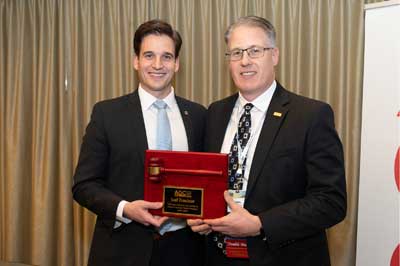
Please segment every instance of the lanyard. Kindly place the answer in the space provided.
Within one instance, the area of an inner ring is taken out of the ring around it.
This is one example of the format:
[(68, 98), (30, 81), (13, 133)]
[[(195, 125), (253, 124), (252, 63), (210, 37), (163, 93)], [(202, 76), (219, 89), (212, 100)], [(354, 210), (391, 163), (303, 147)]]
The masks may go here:
[[(257, 125), (256, 130), (253, 131), (251, 127), (250, 130), (250, 138), (246, 144), (247, 145), (243, 148), (242, 148), (239, 142), (239, 129), (237, 129), (237, 131), (235, 135), (237, 145), (238, 153), (238, 168), (236, 174), (241, 175), (244, 173), (244, 169), (245, 167), (244, 163), (247, 157), (251, 144), (253, 141), (256, 134), (260, 129), (263, 123), (266, 111), (263, 115)], [(237, 124), (239, 123), (234, 123)]]

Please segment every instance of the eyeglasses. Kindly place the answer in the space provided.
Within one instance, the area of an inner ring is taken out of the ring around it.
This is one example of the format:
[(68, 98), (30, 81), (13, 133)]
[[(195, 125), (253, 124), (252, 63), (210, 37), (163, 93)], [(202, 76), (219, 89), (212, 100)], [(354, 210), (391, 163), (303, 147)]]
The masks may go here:
[(245, 51), (246, 51), (249, 57), (254, 59), (255, 58), (259, 58), (263, 56), (265, 50), (271, 50), (275, 48), (273, 47), (264, 47), (256, 46), (252, 46), (250, 47), (245, 49), (241, 49), (237, 48), (238, 49), (233, 49), (232, 51), (225, 53), (226, 58), (232, 61), (236, 61), (241, 60)]

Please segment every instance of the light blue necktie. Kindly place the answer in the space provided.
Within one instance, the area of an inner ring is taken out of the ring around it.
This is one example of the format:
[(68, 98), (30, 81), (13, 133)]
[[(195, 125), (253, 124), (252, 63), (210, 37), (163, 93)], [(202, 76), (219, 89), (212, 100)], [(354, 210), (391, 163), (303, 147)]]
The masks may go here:
[(158, 100), (153, 103), (153, 105), (158, 109), (157, 116), (157, 121), (156, 142), (156, 149), (161, 150), (171, 150), (172, 148), (172, 143), (171, 130), (169, 121), (166, 110), (167, 106), (167, 104), (162, 100)]
[[(158, 109), (157, 116), (157, 120), (156, 143), (156, 149), (161, 150), (172, 150), (172, 141), (171, 130), (169, 121), (166, 110), (167, 104), (162, 100), (157, 100), (152, 104)], [(174, 218), (169, 218), (158, 230), (161, 235), (162, 235), (166, 232), (170, 231), (174, 231), (182, 228), (186, 226), (186, 222), (184, 219)]]

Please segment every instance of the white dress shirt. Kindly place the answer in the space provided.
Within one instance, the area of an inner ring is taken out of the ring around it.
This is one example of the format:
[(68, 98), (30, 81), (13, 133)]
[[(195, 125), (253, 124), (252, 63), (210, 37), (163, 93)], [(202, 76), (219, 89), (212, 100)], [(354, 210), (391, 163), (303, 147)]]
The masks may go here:
[[(171, 128), (172, 144), (172, 150), (177, 151), (188, 151), (188, 146), (187, 137), (182, 117), (174, 95), (174, 91), (173, 87), (171, 91), (163, 100), (167, 105), (166, 110), (170, 124)], [(146, 132), (147, 140), (149, 149), (156, 149), (156, 140), (157, 118), (158, 109), (152, 105), (158, 99), (143, 89), (139, 86), (138, 92), (141, 104), (144, 121)]]
[[(181, 114), (175, 98), (174, 90), (171, 86), (171, 91), (163, 100), (167, 105), (166, 111), (170, 123), (172, 140), (172, 150), (177, 151), (188, 151), (188, 144), (186, 132)], [(144, 120), (146, 134), (148, 146), (149, 149), (156, 149), (157, 114), (158, 110), (152, 105), (158, 99), (143, 89), (139, 83), (138, 93), (141, 105), (142, 112)], [(120, 227), (121, 222), (130, 224), (131, 220), (123, 216), (123, 211), (124, 207), (128, 202), (123, 200), (119, 204), (117, 209), (116, 218), (118, 221), (115, 222), (114, 228)], [(172, 231), (180, 229), (186, 226), (186, 221), (182, 219), (172, 219), (174, 224), (166, 231)]]
[[(254, 106), (251, 110), (251, 135), (255, 134), (248, 145), (250, 145), (248, 150), (245, 168), (243, 184), (243, 191), (246, 191), (252, 162), (254, 154), (267, 111), (276, 88), (276, 81), (274, 80), (272, 84), (266, 91), (251, 102)], [(229, 154), (232, 143), (236, 133), (238, 129), (238, 123), (241, 116), (244, 111), (245, 104), (249, 103), (239, 92), (239, 96), (235, 104), (225, 135), (222, 147), (221, 148), (221, 153), (225, 153)]]

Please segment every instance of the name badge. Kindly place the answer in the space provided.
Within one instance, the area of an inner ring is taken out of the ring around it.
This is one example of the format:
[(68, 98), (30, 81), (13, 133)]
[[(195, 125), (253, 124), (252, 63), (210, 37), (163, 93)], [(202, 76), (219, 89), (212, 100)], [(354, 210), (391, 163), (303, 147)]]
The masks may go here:
[[(249, 258), (248, 253), (247, 246), (247, 242), (246, 238), (225, 237), (226, 251), (226, 256), (230, 258)], [(246, 191), (244, 190), (228, 190), (229, 194), (233, 199), (235, 203), (239, 204), (242, 208), (244, 205), (245, 195)], [(228, 212), (232, 212), (228, 205)]]
[(247, 244), (247, 240), (244, 238), (235, 238), (227, 237), (225, 238), (226, 250), (226, 256), (229, 258), (242, 258), (247, 259), (249, 258), (248, 253)]

